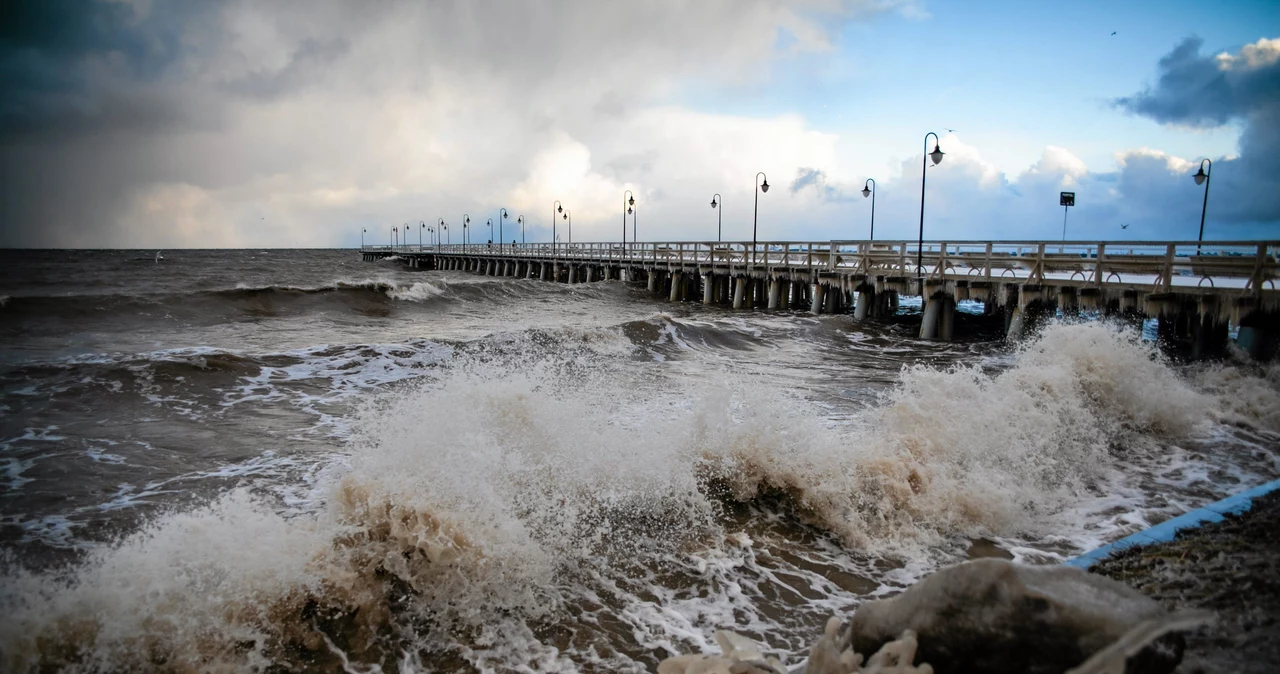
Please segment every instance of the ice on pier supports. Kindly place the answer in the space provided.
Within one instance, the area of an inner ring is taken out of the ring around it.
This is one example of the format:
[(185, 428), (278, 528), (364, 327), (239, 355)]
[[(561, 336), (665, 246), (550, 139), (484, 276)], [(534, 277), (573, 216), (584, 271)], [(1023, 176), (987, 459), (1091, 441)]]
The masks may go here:
[(1006, 328), (1006, 341), (1018, 341), (1036, 329), (1044, 316), (1052, 311), (1044, 301), (1044, 287), (1037, 285), (1024, 285), (1022, 286), (1006, 286), (1005, 290), (1008, 298), (1016, 296), (1016, 300), (1006, 299), (1006, 306), (1012, 305)]
[(735, 310), (744, 308), (745, 298), (747, 287), (748, 279), (744, 277), (737, 277), (734, 281), (734, 288), (732, 305)]
[(816, 315), (820, 314), (824, 305), (826, 287), (820, 283), (812, 283), (812, 300), (810, 313)]
[(942, 282), (926, 282), (924, 290), (924, 311), (919, 336), (923, 339), (935, 339), (950, 342), (953, 336), (954, 316), (956, 302), (952, 293), (948, 291), (947, 284)]
[(825, 297), (825, 312), (829, 314), (835, 314), (840, 313), (842, 301), (841, 291), (838, 285), (832, 284), (826, 284)]
[(703, 278), (703, 298), (702, 303), (705, 305), (712, 305), (716, 278), (714, 274), (706, 274)]
[(1274, 306), (1266, 307), (1253, 298), (1242, 298), (1234, 301), (1231, 312), (1235, 317), (1235, 322), (1239, 327), (1239, 334), (1236, 341), (1238, 346), (1256, 360), (1270, 360), (1280, 356), (1280, 312)]
[(856, 292), (856, 300), (854, 312), (854, 319), (860, 321), (867, 319), (871, 314), (873, 304), (875, 300), (875, 292), (874, 287), (869, 284), (864, 282), (857, 287)]

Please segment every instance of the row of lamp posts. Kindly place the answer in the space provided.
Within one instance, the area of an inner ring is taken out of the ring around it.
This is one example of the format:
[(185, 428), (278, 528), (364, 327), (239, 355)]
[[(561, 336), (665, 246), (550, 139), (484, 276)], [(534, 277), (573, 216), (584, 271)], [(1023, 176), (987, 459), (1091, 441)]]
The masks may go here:
[[(924, 137), (924, 149), (928, 151), (928, 137), (933, 136), (935, 140), (934, 149), (922, 157), (920, 222), (919, 222), (916, 272), (922, 274), (924, 208), (926, 192), (926, 174), (930, 159), (935, 166), (941, 162), (945, 153), (940, 148), (940, 142), (936, 133), (928, 132)], [(628, 214), (632, 216), (632, 245), (638, 241), (636, 220), (638, 208), (632, 190), (625, 190), (623, 196), (622, 235), (622, 250), (627, 251), (626, 234), (626, 222)], [(1207, 157), (1200, 164), (1199, 170), (1193, 177), (1197, 185), (1205, 185), (1198, 241), (1203, 241), (1204, 227), (1212, 163)], [(752, 258), (754, 264), (757, 243), (759, 193), (768, 193), (769, 185), (763, 171), (756, 174), (753, 221)], [(553, 256), (559, 238), (556, 234), (556, 216), (560, 215), (568, 227), (568, 244), (572, 245), (571, 214), (557, 199), (553, 204)], [(864, 198), (871, 197), (871, 216), (869, 240), (874, 240), (874, 223), (876, 184), (874, 178), (868, 178), (861, 192)], [(433, 245), (439, 245), (441, 231), (448, 232), (448, 225), (440, 217), (436, 227), (430, 227), (420, 222), (420, 247), (422, 246), (421, 229), (433, 234)], [(713, 209), (717, 209), (717, 242), (722, 241), (722, 196), (716, 192), (710, 204)], [(507, 209), (501, 208), (499, 212), (499, 251), (503, 248), (502, 221), (509, 217)], [(463, 214), (463, 246), (468, 246), (469, 215)], [(521, 244), (526, 243), (525, 236), (526, 218), (522, 215), (516, 219), (521, 226)], [(401, 230), (392, 226), (392, 247), (399, 245)], [(493, 219), (489, 219), (486, 224), (490, 229), (490, 242), (492, 238)], [(403, 231), (406, 243), (409, 226), (406, 222)], [(361, 246), (364, 247), (364, 238), (367, 228), (362, 228)]]

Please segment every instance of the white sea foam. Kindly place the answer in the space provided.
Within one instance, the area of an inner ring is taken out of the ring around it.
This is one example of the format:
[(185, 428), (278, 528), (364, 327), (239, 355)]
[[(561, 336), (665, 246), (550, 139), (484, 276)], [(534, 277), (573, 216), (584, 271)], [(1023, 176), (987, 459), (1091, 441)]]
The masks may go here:
[[(1166, 453), (1185, 471), (1171, 482), (1195, 483), (1196, 456), (1167, 450), (1180, 439), (1210, 435), (1227, 412), (1260, 425), (1277, 412), (1266, 404), (1222, 408), (1221, 395), (1180, 378), (1144, 343), (1103, 325), (1052, 326), (998, 369), (909, 367), (876, 407), (838, 424), (798, 393), (727, 373), (707, 373), (693, 382), (651, 381), (649, 372), (607, 368), (587, 350), (525, 365), (477, 358), (369, 404), (357, 417), (348, 453), (336, 461), (312, 511), (284, 518), (280, 505), (237, 490), (200, 509), (161, 517), (118, 544), (101, 547), (66, 577), (8, 570), (0, 595), (0, 642), (10, 670), (72, 661), (126, 669), (164, 658), (174, 665), (246, 667), (299, 657), (315, 666), (337, 649), (353, 662), (411, 663), (425, 653), (446, 654), (481, 668), (551, 670), (637, 668), (669, 654), (704, 647), (723, 625), (799, 650), (827, 615), (906, 582), (960, 553), (969, 537), (992, 536), (1027, 559), (1077, 549), (1100, 535), (1096, 522), (1113, 517), (1110, 532), (1145, 518), (1143, 477), (1167, 472)], [(548, 625), (575, 632), (573, 640), (553, 645)], [(816, 531), (784, 522), (793, 514), (814, 524)]]
[(412, 301), (423, 301), (444, 294), (445, 290), (442, 286), (423, 281), (414, 283), (406, 288), (401, 286), (394, 286), (387, 290), (387, 295), (393, 299)]

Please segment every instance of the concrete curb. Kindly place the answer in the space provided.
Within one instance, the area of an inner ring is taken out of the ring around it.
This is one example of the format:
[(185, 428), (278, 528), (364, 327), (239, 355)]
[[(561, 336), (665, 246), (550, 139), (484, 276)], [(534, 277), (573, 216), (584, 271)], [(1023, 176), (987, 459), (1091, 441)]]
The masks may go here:
[(1252, 506), (1252, 499), (1280, 489), (1280, 480), (1275, 480), (1196, 509), (1066, 561), (1064, 565), (1085, 569), (1115, 552), (1135, 547), (1140, 547), (1172, 540), (1178, 531), (1199, 527), (1206, 522), (1218, 522), (1223, 520), (1225, 514), (1238, 514), (1248, 511)]

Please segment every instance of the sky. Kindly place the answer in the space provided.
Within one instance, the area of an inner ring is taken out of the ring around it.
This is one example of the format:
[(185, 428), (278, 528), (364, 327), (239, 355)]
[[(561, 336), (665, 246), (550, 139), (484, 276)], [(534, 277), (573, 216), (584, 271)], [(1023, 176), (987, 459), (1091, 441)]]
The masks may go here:
[[(624, 191), (636, 196), (635, 228), (641, 240), (716, 240), (752, 240), (792, 241), (857, 240), (870, 236), (871, 202), (860, 193), (869, 177), (875, 180), (875, 239), (915, 240), (920, 227), (922, 170), (925, 174), (924, 237), (928, 240), (1061, 239), (1065, 221), (1058, 193), (1073, 190), (1076, 205), (1066, 213), (1066, 237), (1073, 240), (1196, 240), (1205, 192), (1192, 178), (1202, 158), (1211, 159), (1206, 240), (1280, 239), (1280, 2), (943, 2), (939, 0), (661, 0), (640, 3), (588, 0), (289, 1), (31, 0), (0, 5), (0, 246), (81, 248), (339, 247), (388, 242), (393, 227), (411, 223), (410, 241), (443, 218), (448, 242), (460, 243), (467, 215), (471, 240), (550, 241), (556, 200), (571, 213), (574, 242), (621, 239)], [(944, 160), (923, 170), (927, 132), (937, 133)], [(758, 171), (769, 179), (769, 192), (754, 189)], [(564, 241), (568, 222), (561, 215), (554, 232)]]

